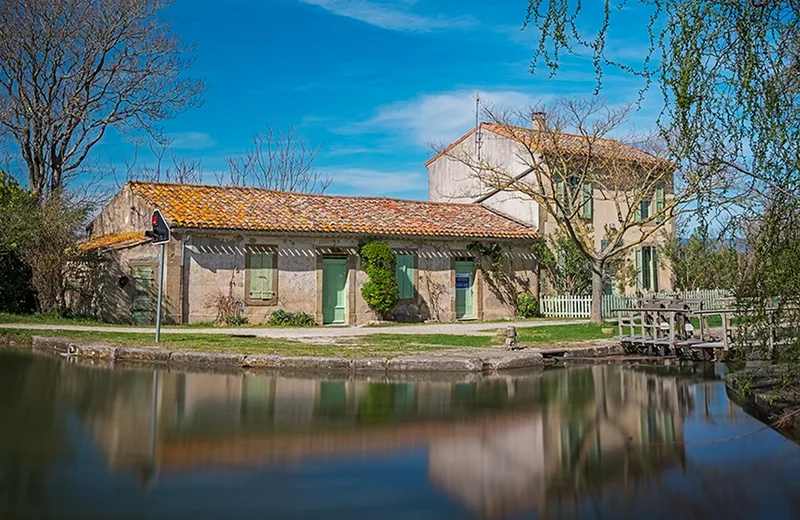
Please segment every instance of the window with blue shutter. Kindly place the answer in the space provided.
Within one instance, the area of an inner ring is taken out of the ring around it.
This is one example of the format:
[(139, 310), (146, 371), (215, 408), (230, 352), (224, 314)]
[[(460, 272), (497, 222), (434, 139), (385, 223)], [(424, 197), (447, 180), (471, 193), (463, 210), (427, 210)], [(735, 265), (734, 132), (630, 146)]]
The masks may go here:
[(409, 254), (398, 254), (396, 257), (396, 276), (398, 291), (398, 299), (410, 299), (414, 297), (414, 256)]
[(272, 300), (275, 295), (273, 286), (275, 262), (275, 257), (274, 253), (254, 250), (246, 252), (247, 285), (246, 289), (249, 300), (256, 301), (263, 301)]

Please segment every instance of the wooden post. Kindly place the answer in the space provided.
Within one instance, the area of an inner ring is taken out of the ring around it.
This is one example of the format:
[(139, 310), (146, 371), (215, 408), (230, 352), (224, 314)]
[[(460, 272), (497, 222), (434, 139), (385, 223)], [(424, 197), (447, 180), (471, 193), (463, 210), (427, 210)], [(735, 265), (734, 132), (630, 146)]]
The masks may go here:
[(675, 347), (676, 349), (675, 342), (675, 312), (670, 312), (670, 318), (669, 322), (670, 326), (669, 335), (669, 348), (671, 354), (675, 355)]
[(729, 320), (730, 320), (729, 314), (726, 312), (722, 312), (721, 314), (724, 330), (723, 348), (724, 352), (724, 356), (727, 360), (729, 350), (730, 332)]

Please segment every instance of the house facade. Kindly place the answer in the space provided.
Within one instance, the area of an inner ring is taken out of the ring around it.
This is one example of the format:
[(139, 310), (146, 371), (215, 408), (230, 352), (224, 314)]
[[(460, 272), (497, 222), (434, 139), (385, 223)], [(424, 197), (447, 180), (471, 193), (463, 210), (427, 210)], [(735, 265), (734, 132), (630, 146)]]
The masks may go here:
[[(379, 318), (362, 298), (361, 288), (368, 279), (358, 254), (359, 245), (374, 238), (384, 241), (397, 253), (398, 303), (389, 318), (401, 321), (492, 319), (514, 316), (517, 292), (538, 293), (538, 265), (528, 251), (538, 232), (532, 227), (502, 215), (488, 207), (475, 204), (411, 201), (384, 198), (344, 197), (290, 193), (251, 188), (128, 182), (89, 225), (89, 237), (80, 247), (103, 252), (106, 258), (92, 300), (79, 305), (94, 305), (106, 321), (146, 324), (154, 322), (159, 250), (144, 236), (154, 210), (159, 209), (172, 227), (172, 239), (165, 247), (164, 311), (165, 323), (189, 323), (213, 321), (232, 306), (251, 323), (265, 322), (276, 309), (311, 314), (319, 324), (359, 325)], [(506, 275), (499, 281), (488, 269), (493, 259), (482, 257), (480, 244), (497, 244), (505, 251)]]
[[(429, 200), (435, 202), (446, 201), (464, 203), (477, 203), (539, 231), (543, 236), (552, 235), (559, 227), (554, 217), (532, 197), (519, 191), (499, 190), (494, 186), (488, 186), (463, 157), (479, 157), (482, 162), (489, 164), (519, 181), (537, 185), (530, 164), (529, 152), (500, 125), (482, 123), (425, 163), (429, 174)], [(652, 292), (673, 290), (671, 273), (665, 262), (658, 262), (658, 249), (667, 237), (675, 234), (674, 221), (658, 222), (661, 229), (630, 250), (627, 260), (635, 265), (637, 273), (636, 285), (628, 288), (629, 292)], [(618, 223), (618, 205), (626, 207), (628, 198), (625, 193), (616, 193), (613, 197), (601, 196), (601, 191), (590, 184), (583, 192), (584, 202), (581, 216), (595, 230), (603, 230)], [(628, 211), (635, 211), (638, 218), (644, 221), (664, 205), (671, 196), (672, 182), (668, 181), (653, 191), (652, 200), (644, 200)], [(603, 139), (594, 144), (599, 147), (606, 145), (609, 153), (622, 154), (632, 160), (654, 160), (653, 156), (634, 148), (615, 141)], [(657, 225), (653, 222), (629, 228), (622, 237), (625, 242), (638, 242), (649, 227)], [(597, 251), (605, 246), (603, 234), (596, 231), (592, 236)], [(561, 134), (565, 142), (576, 137), (568, 134)], [(556, 180), (550, 179), (554, 189), (558, 189)], [(615, 290), (614, 284), (609, 284), (608, 290)]]

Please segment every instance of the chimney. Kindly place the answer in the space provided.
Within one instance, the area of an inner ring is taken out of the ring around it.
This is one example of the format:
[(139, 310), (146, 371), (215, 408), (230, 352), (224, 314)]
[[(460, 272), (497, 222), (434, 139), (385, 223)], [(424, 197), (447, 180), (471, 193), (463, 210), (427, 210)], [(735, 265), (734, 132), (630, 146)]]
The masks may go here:
[(543, 132), (547, 130), (546, 117), (546, 113), (543, 111), (534, 111), (531, 115), (532, 121), (532, 125), (533, 129)]

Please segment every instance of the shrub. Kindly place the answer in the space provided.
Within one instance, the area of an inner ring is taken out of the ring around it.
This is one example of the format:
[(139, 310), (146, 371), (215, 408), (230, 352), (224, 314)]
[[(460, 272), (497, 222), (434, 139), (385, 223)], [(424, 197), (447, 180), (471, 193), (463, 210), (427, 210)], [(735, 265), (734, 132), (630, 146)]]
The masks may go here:
[(242, 316), (243, 308), (243, 302), (232, 295), (233, 291), (233, 280), (229, 285), (229, 294), (225, 295), (221, 293), (207, 302), (206, 307), (215, 310), (217, 315), (214, 323), (233, 326), (244, 325), (248, 323), (248, 317)]
[(535, 295), (528, 293), (521, 293), (517, 295), (517, 315), (526, 318), (539, 317), (539, 300)]
[(362, 288), (362, 295), (366, 303), (381, 316), (385, 316), (395, 306), (398, 296), (396, 276), (396, 254), (384, 241), (371, 241), (361, 246), (359, 253), (364, 264), (365, 271), (369, 278)]
[(302, 312), (293, 313), (280, 309), (273, 312), (268, 320), (268, 324), (274, 326), (310, 327), (316, 326), (315, 318), (308, 313)]
[(232, 315), (224, 318), (222, 321), (225, 325), (236, 326), (240, 326), (249, 324), (249, 319), (245, 316), (239, 315)]

